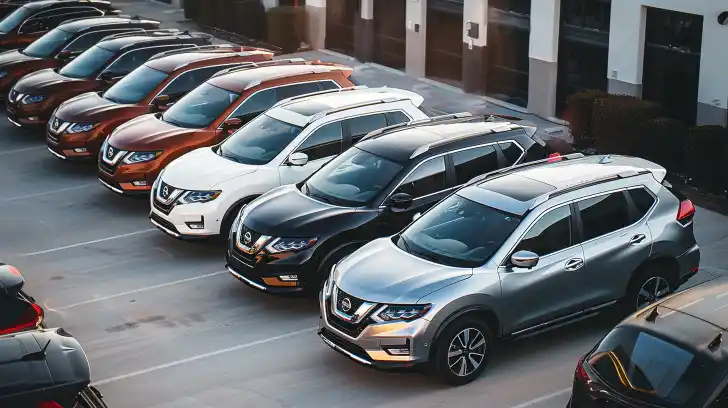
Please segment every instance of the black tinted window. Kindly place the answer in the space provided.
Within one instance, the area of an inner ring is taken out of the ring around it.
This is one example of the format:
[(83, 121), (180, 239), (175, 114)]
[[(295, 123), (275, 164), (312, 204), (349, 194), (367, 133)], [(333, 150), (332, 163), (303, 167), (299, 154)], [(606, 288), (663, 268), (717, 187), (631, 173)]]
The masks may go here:
[(91, 8), (79, 8), (71, 12), (67, 12), (50, 17), (44, 18), (47, 28), (54, 28), (58, 26), (64, 22), (69, 20), (78, 18), (89, 17), (101, 16), (103, 14), (99, 11)]
[(584, 240), (589, 240), (612, 232), (622, 228), (630, 224), (629, 207), (624, 195), (621, 191), (620, 192), (604, 195), (578, 202), (578, 206), (583, 224)]
[(297, 151), (307, 154), (310, 161), (332, 156), (340, 154), (342, 149), (342, 130), (340, 122), (336, 122), (325, 125), (312, 133), (302, 144)]
[(219, 71), (228, 67), (224, 66), (216, 66), (214, 67), (210, 67), (197, 69), (183, 73), (173, 80), (169, 84), (162, 92), (162, 94), (173, 96), (179, 96), (184, 94), (195, 88)]
[(322, 90), (340, 89), (338, 88), (340, 88), (338, 84), (332, 81), (328, 80), (324, 81), (320, 81), (319, 84), (320, 85)]
[(103, 38), (114, 34), (118, 34), (124, 32), (124, 31), (117, 30), (113, 31), (106, 30), (104, 31), (98, 31), (84, 34), (75, 39), (72, 43), (68, 45), (65, 49), (71, 51), (84, 51), (99, 42)]
[(628, 191), (635, 205), (637, 213), (637, 219), (641, 219), (649, 210), (653, 205), (656, 199), (648, 192), (642, 188), (634, 189)]
[(569, 206), (562, 206), (547, 213), (542, 217), (533, 225), (517, 247), (516, 251), (523, 250), (533, 252), (540, 256), (544, 256), (561, 250), (571, 246), (571, 214)]
[(152, 69), (144, 64), (122, 79), (103, 94), (103, 97), (116, 103), (131, 104), (137, 103), (146, 97), (161, 83), (169, 76), (166, 73)]
[(504, 142), (499, 144), (505, 157), (507, 166), (511, 166), (515, 164), (523, 153), (523, 151), (519, 145), (513, 142)]
[(352, 138), (352, 143), (356, 143), (367, 134), (375, 130), (383, 128), (387, 126), (386, 118), (384, 114), (373, 114), (375, 115), (370, 115), (353, 118), (348, 120), (349, 131), (350, 131)]
[(410, 118), (402, 112), (400, 111), (393, 111), (395, 112), (390, 112), (389, 115), (390, 121), (393, 125), (396, 124), (406, 123), (410, 121)]
[(149, 60), (152, 56), (170, 49), (179, 47), (175, 46), (167, 47), (158, 47), (136, 50), (127, 53), (111, 64), (105, 71), (110, 72), (116, 75), (124, 75), (129, 73)]
[(402, 184), (394, 193), (406, 193), (411, 195), (416, 198), (441, 191), (445, 188), (445, 165), (443, 156), (428, 160), (421, 165), (411, 174), (410, 174)]
[(475, 177), (499, 169), (497, 153), (493, 146), (485, 146), (456, 152), (452, 154), (456, 175), (456, 183), (459, 185), (467, 182)]
[(245, 121), (251, 120), (254, 117), (267, 110), (276, 103), (276, 93), (275, 89), (265, 89), (267, 90), (260, 91), (250, 96), (235, 110), (231, 116), (233, 118), (239, 118)]
[(220, 145), (217, 153), (221, 156), (243, 164), (258, 165), (267, 164), (285, 149), (301, 132), (303, 128), (261, 114), (233, 134)]
[(316, 82), (312, 82), (310, 83), (306, 83), (283, 86), (277, 89), (277, 95), (278, 101), (297, 96), (310, 93), (319, 92), (320, 90)]

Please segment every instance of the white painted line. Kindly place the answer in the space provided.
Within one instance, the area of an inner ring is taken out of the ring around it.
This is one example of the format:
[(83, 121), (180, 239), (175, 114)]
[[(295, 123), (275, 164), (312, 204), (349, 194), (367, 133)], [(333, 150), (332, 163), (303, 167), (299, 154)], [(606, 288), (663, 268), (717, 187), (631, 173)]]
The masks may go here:
[(569, 387), (571, 388), (566, 388), (552, 393), (532, 400), (523, 403), (515, 406), (509, 408), (524, 408), (531, 407), (534, 405), (551, 399), (571, 392), (573, 388)]
[(242, 344), (232, 347), (211, 352), (155, 366), (125, 374), (97, 381), (91, 385), (97, 386), (127, 379), (157, 371), (181, 365), (214, 356), (244, 349), (263, 344), (296, 336), (305, 333), (314, 331), (318, 329), (317, 327), (304, 329), (248, 343)]
[(44, 192), (27, 195), (8, 198), (0, 200), (0, 202), (14, 201), (32, 198), (64, 192), (69, 191), (85, 188), (98, 185), (97, 183), (90, 183), (92, 184), (87, 184), (71, 187), (55, 190), (48, 191)]
[(157, 289), (164, 288), (183, 283), (189, 282), (214, 276), (229, 273), (225, 270), (207, 274), (170, 282), (128, 291), (84, 301), (58, 307), (48, 307), (49, 310), (56, 311), (61, 311), (80, 306), (125, 296), (149, 291)]
[(47, 148), (46, 146), (34, 146), (36, 147), (32, 147), (20, 149), (5, 151), (0, 151), (0, 156), (4, 155), (17, 153)]
[(155, 228), (150, 228), (152, 229), (148, 229), (125, 234), (94, 240), (76, 244), (35, 252), (21, 255), (25, 257), (45, 254), (73, 248), (80, 247), (93, 244), (117, 239), (138, 235), (154, 231), (159, 231)]

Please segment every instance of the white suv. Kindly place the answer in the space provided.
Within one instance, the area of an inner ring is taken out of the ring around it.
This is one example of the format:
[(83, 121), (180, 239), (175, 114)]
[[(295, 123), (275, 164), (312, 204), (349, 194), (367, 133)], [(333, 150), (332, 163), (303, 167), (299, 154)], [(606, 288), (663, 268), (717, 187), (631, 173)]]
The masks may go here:
[(219, 145), (197, 149), (171, 162), (159, 176), (152, 188), (150, 221), (158, 228), (175, 238), (197, 238), (229, 233), (232, 222), (242, 206), (255, 198), (278, 186), (300, 182), (372, 131), (395, 124), (428, 118), (419, 108), (424, 98), (413, 92), (391, 88), (376, 88), (356, 87), (321, 92), (284, 100), (247, 124)]

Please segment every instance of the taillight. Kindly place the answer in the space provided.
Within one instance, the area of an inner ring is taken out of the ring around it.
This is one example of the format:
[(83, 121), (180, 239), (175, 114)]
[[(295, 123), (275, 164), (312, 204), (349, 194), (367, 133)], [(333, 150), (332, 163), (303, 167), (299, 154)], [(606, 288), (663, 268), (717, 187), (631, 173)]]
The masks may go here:
[(63, 406), (58, 403), (54, 401), (43, 401), (38, 404), (38, 408), (63, 408)]
[(22, 276), (20, 272), (17, 268), (8, 265), (7, 267), (12, 274), (18, 276)]
[(561, 155), (558, 153), (552, 153), (548, 155), (548, 159), (547, 162), (553, 162), (560, 161), (561, 159)]
[(34, 329), (40, 326), (44, 317), (44, 312), (42, 308), (36, 304), (32, 303), (29, 306), (12, 326), (5, 328), (0, 328), (0, 335), (19, 332), (21, 331)]
[(688, 199), (680, 202), (680, 204), (677, 216), (677, 221), (682, 222), (680, 223), (685, 223), (690, 220), (695, 213), (695, 208), (692, 202)]
[(591, 379), (584, 366), (586, 355), (579, 360), (575, 372), (575, 379), (584, 383), (587, 383), (591, 381)]

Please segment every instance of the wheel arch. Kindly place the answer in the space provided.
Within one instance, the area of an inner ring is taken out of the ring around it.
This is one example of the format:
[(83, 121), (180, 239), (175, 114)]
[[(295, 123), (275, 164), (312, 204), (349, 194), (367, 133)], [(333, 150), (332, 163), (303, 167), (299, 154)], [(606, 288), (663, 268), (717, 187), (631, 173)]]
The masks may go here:
[(448, 325), (461, 318), (466, 317), (473, 317), (478, 320), (483, 322), (487, 325), (494, 337), (501, 337), (502, 328), (500, 320), (494, 310), (486, 306), (476, 305), (478, 306), (467, 306), (456, 311), (443, 320), (437, 328), (433, 337), (430, 349), (430, 356), (437, 351), (435, 345), (436, 345), (442, 333)]
[(220, 223), (221, 227), (221, 235), (222, 233), (222, 227), (226, 225), (230, 219), (230, 217), (236, 216), (239, 210), (240, 206), (248, 203), (261, 196), (258, 194), (256, 195), (250, 195), (242, 198), (234, 202), (226, 211)]
[(676, 287), (680, 280), (680, 267), (676, 258), (666, 254), (655, 254), (641, 263), (634, 271), (625, 289), (626, 291), (633, 282), (637, 278), (651, 267), (656, 266), (660, 266), (666, 271), (667, 277), (670, 281), (670, 283)]

